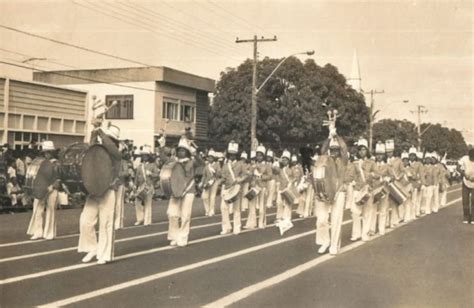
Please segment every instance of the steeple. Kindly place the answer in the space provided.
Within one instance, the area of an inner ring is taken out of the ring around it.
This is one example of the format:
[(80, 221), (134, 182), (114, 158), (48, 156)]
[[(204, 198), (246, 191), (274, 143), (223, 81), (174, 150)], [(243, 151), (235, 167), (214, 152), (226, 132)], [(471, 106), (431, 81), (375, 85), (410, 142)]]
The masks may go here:
[(360, 72), (359, 63), (356, 50), (354, 50), (353, 58), (352, 63), (352, 68), (351, 73), (348, 79), (347, 80), (348, 84), (355, 90), (358, 92), (362, 92), (361, 83), (361, 77)]

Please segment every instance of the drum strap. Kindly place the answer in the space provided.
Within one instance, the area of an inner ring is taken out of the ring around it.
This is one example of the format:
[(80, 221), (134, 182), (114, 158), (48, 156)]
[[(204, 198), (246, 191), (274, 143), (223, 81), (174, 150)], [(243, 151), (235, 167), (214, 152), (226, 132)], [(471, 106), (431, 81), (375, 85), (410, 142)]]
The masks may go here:
[(289, 177), (287, 173), (287, 167), (284, 167), (282, 170), (285, 177), (288, 182), (288, 185), (290, 185), (290, 181)]
[(233, 170), (232, 168), (232, 164), (229, 160), (228, 165), (228, 166), (232, 179), (234, 183), (236, 179), (235, 180), (235, 175)]
[(357, 165), (358, 168), (361, 175), (361, 176), (363, 183), (366, 183), (366, 180), (364, 172), (362, 168), (362, 164), (363, 162), (361, 159)]

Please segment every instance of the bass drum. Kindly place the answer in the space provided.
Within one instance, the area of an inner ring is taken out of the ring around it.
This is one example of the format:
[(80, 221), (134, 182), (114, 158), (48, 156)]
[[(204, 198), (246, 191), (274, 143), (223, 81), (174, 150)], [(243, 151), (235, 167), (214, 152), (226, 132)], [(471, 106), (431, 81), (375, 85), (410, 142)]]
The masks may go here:
[(337, 173), (336, 164), (333, 158), (327, 155), (321, 155), (318, 159), (313, 167), (313, 183), (315, 191), (315, 195), (318, 200), (331, 203), (334, 201), (336, 193), (338, 189), (338, 180)]
[(55, 181), (57, 175), (54, 164), (48, 160), (44, 158), (35, 158), (29, 166), (26, 173), (25, 179), (25, 183), (23, 188), (27, 194), (35, 198), (39, 199), (43, 199), (46, 195), (48, 191), (48, 187)]
[(93, 145), (89, 145), (84, 143), (76, 143), (67, 148), (60, 160), (60, 173), (61, 179), (72, 193), (83, 192), (93, 196), (100, 196), (104, 194), (110, 186), (114, 178), (112, 160), (106, 149), (101, 145), (97, 144)]
[(164, 193), (166, 197), (174, 196), (172, 197), (178, 198), (182, 197), (186, 190), (190, 184), (185, 182), (185, 171), (182, 165), (174, 161), (170, 161), (164, 165), (160, 173), (160, 182), (161, 188)]

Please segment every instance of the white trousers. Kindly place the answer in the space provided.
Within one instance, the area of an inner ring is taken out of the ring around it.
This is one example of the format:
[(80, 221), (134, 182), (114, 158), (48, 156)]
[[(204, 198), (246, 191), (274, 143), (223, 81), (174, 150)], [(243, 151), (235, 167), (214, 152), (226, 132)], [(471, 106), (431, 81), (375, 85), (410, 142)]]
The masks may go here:
[(240, 197), (234, 203), (230, 203), (230, 204), (224, 201), (221, 202), (222, 227), (222, 231), (224, 232), (228, 232), (232, 231), (232, 226), (230, 220), (230, 213), (229, 209), (233, 207), (233, 232), (238, 234), (241, 230), (241, 222)]
[[(370, 231), (374, 233), (376, 232), (376, 227), (378, 221), (378, 230), (381, 235), (384, 235), (386, 230), (388, 213), (389, 213), (389, 198), (387, 194), (386, 196), (380, 199), (373, 207), (371, 214), (371, 226)], [(378, 213), (378, 218), (377, 215), (377, 211)]]
[(312, 215), (313, 214), (314, 204), (314, 189), (312, 185), (308, 185), (308, 187), (306, 191), (305, 202), (304, 210), (303, 213), (303, 217), (308, 217)]
[(423, 197), (422, 208), (426, 214), (431, 214), (432, 210), (434, 211), (436, 207), (435, 206), (435, 195), (434, 191), (435, 189), (435, 185), (425, 186)]
[[(88, 196), (85, 203), (83, 210), (80, 217), (80, 232), (78, 248), (78, 252), (96, 252), (98, 260), (112, 261), (114, 253), (114, 214), (116, 199), (116, 192), (110, 188), (104, 195), (97, 197)], [(99, 237), (97, 242), (96, 231), (96, 225), (99, 220)]]
[(247, 222), (245, 226), (246, 229), (253, 229), (257, 227), (257, 216), (256, 211), (258, 203), (259, 195), (262, 194), (262, 190), (255, 198), (249, 201), (248, 202), (248, 213)]
[(414, 188), (412, 192), (412, 196), (411, 197), (413, 210), (412, 219), (414, 219), (419, 216), (420, 216), (421, 206), (421, 199), (422, 193), (420, 188)]
[(215, 181), (211, 186), (209, 189), (208, 204), (208, 209), (206, 209), (206, 213), (210, 214), (208, 215), (210, 216), (214, 216), (215, 214), (216, 198), (219, 185), (219, 181)]
[(361, 237), (364, 241), (369, 239), (369, 234), (371, 230), (372, 222), (373, 214), (373, 212), (377, 213), (376, 212), (375, 206), (373, 202), (373, 195), (371, 195), (369, 199), (365, 204), (360, 207), (361, 208), (362, 220), (362, 226)]
[(142, 205), (142, 200), (137, 198), (135, 201), (135, 205), (136, 219), (137, 222), (143, 222), (145, 226), (151, 224), (152, 222), (152, 202), (153, 192), (149, 192), (146, 197), (144, 201), (144, 205)]
[[(340, 237), (343, 220), (343, 216), (346, 192), (338, 192), (333, 203), (327, 203), (316, 200), (316, 244), (324, 246), (326, 245), (330, 247), (330, 253), (336, 254), (340, 248)], [(329, 224), (329, 211), (331, 218), (331, 224)]]
[(244, 211), (248, 209), (248, 199), (244, 197), (248, 192), (249, 190), (249, 183), (247, 182), (242, 184), (242, 189), (240, 195), (240, 207), (242, 211)]
[(271, 208), (273, 206), (273, 202), (276, 201), (276, 181), (273, 179), (267, 183), (267, 189), (266, 206), (267, 208)]
[(124, 227), (124, 201), (125, 189), (124, 185), (119, 185), (119, 186), (116, 192), (115, 218), (115, 222), (114, 225), (116, 230)]
[(256, 199), (257, 199), (257, 205), (259, 213), (258, 226), (260, 228), (265, 228), (266, 226), (266, 208), (267, 192), (266, 188), (262, 188), (261, 192), (259, 194)]
[(433, 185), (433, 196), (432, 211), (436, 213), (439, 211), (440, 205), (440, 199), (439, 184), (435, 184), (437, 185)]
[(172, 241), (176, 241), (178, 245), (187, 245), (190, 230), (190, 226), (193, 202), (195, 197), (194, 193), (188, 193), (182, 198), (177, 198), (171, 197), (169, 203), (167, 213), (169, 221), (168, 240)]
[[(43, 199), (34, 199), (33, 206), (33, 211), (32, 215), (27, 232), (28, 235), (34, 236), (38, 238), (44, 237), (46, 239), (52, 239), (56, 237), (56, 210), (58, 199), (58, 193), (56, 189), (51, 192)], [(46, 218), (43, 230), (43, 214), (46, 208)]]

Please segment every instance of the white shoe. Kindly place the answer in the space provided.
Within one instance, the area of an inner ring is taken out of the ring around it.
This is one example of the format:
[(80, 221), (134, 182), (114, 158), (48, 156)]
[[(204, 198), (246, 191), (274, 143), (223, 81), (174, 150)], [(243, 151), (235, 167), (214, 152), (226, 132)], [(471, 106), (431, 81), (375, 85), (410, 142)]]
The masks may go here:
[(327, 250), (329, 247), (329, 245), (323, 245), (319, 248), (318, 253), (320, 254), (324, 254)]
[(33, 236), (29, 239), (32, 240), (36, 240), (42, 238), (39, 236)]
[(232, 233), (235, 235), (239, 235), (241, 232), (241, 230), (236, 230)]
[(101, 259), (100, 258), (97, 262), (98, 265), (103, 265), (107, 263), (105, 260)]
[(141, 225), (143, 222), (144, 221), (138, 221), (133, 224), (136, 226)]
[(357, 241), (361, 238), (359, 237), (351, 237), (350, 240), (353, 241)]
[[(469, 221), (463, 221), (464, 224), (469, 224)], [(31, 239), (33, 239), (32, 237)]]
[(224, 232), (224, 230), (220, 232), (221, 235), (230, 234), (231, 232), (232, 231), (225, 230)]
[(181, 242), (177, 242), (177, 246), (180, 247), (186, 247), (187, 246), (187, 242), (183, 241)]
[(96, 255), (96, 253), (94, 252), (89, 252), (82, 260), (83, 263), (87, 263), (91, 261)]
[(174, 240), (173, 239), (170, 243), (170, 246), (177, 246), (177, 242)]
[(330, 249), (329, 252), (330, 255), (334, 255), (333, 256), (338, 254), (338, 251), (335, 249)]

